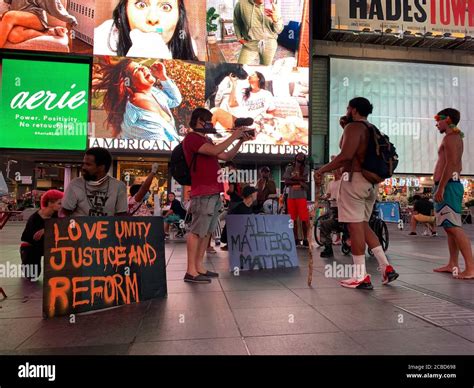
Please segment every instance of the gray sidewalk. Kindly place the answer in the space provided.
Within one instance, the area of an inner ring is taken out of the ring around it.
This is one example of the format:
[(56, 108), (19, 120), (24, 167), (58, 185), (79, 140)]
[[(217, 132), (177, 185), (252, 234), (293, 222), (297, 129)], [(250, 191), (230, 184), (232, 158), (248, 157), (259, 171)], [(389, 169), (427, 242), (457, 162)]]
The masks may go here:
[[(389, 258), (401, 277), (389, 286), (382, 286), (375, 259), (368, 259), (368, 267), (375, 289), (371, 291), (345, 289), (340, 286), (337, 279), (324, 277), (325, 265), (334, 261), (319, 258), (319, 249), (315, 249), (313, 289), (307, 287), (308, 250), (299, 250), (300, 269), (244, 273), (237, 277), (227, 271), (227, 252), (208, 257), (207, 267), (222, 274), (209, 285), (186, 284), (182, 280), (186, 266), (186, 247), (184, 243), (170, 243), (166, 245), (168, 297), (75, 317), (77, 322), (72, 324), (65, 318), (42, 320), (42, 283), (29, 284), (20, 279), (0, 279), (0, 284), (10, 297), (0, 302), (0, 354), (196, 354), (243, 355), (270, 354), (363, 355), (367, 354), (474, 355), (474, 281), (453, 280), (451, 274), (435, 274), (431, 270), (447, 261), (447, 241), (443, 231), (440, 237), (407, 236), (408, 231), (399, 231), (391, 225)], [(0, 233), (0, 263), (19, 263), (18, 245), (23, 225), (11, 222)], [(335, 247), (336, 263), (351, 263), (351, 258), (341, 255), (339, 247)], [(473, 241), (474, 226), (468, 225), (466, 229)]]

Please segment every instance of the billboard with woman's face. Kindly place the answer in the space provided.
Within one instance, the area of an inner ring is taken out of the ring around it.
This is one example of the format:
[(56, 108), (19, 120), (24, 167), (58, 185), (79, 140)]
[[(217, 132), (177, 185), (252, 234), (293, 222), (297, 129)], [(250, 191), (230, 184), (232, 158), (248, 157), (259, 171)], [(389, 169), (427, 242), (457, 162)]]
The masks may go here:
[(204, 64), (174, 60), (160, 60), (148, 58), (95, 57), (92, 75), (92, 119), (95, 123), (94, 133), (90, 140), (90, 146), (102, 146), (106, 148), (120, 150), (161, 151), (170, 151), (175, 147), (185, 134), (191, 112), (196, 108), (204, 105), (205, 75), (205, 68)]
[[(20, 45), (28, 44), (31, 50), (45, 51), (41, 54), (27, 53), (33, 59), (48, 60), (48, 52), (54, 51), (80, 55), (56, 56), (64, 63), (82, 63), (80, 79), (91, 79), (90, 124), (84, 119), (85, 132), (89, 134), (88, 146), (102, 146), (112, 150), (170, 152), (188, 131), (191, 112), (198, 107), (206, 107), (212, 111), (216, 133), (209, 135), (216, 142), (223, 140), (243, 119), (250, 131), (255, 132), (255, 138), (243, 145), (241, 152), (250, 154), (285, 155), (308, 151), (309, 89), (309, 0), (114, 0), (108, 1), (80, 0), (0, 0), (0, 29), (8, 32), (0, 36), (0, 51), (12, 44), (18, 44), (14, 49), (21, 49)], [(48, 144), (32, 142), (30, 147), (49, 148)], [(8, 128), (15, 134), (16, 121), (11, 121)], [(57, 44), (62, 39), (67, 46), (60, 50)], [(62, 149), (60, 143), (54, 143), (50, 149)], [(59, 79), (69, 78), (60, 74), (51, 74)], [(56, 19), (68, 26), (56, 25)]]
[(205, 0), (196, 1), (186, 0), (114, 0), (105, 2), (99, 2), (96, 7), (96, 21), (94, 48), (94, 55), (113, 55), (123, 57), (138, 57), (200, 61), (206, 61), (206, 22), (205, 7), (195, 6), (200, 2), (205, 3)]
[(214, 64), (208, 63), (206, 69), (206, 106), (213, 114), (213, 122), (217, 133), (210, 135), (213, 140), (218, 141), (227, 137), (231, 131), (242, 123), (254, 132), (255, 136), (254, 140), (245, 143), (242, 149), (242, 153), (252, 153), (272, 155), (293, 154), (300, 152), (308, 153), (309, 69), (294, 67), (294, 61), (290, 59), (272, 66), (245, 66), (237, 64)]

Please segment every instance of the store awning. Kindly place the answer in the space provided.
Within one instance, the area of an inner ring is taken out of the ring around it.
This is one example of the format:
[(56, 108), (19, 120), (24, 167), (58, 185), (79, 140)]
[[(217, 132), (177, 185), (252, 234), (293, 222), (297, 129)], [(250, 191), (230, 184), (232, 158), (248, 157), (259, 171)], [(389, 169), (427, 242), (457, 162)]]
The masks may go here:
[(426, 48), (431, 49), (462, 50), (474, 51), (474, 41), (473, 37), (457, 38), (451, 36), (435, 37), (428, 34), (403, 34), (403, 35), (391, 33), (367, 31), (330, 30), (323, 39), (338, 42), (346, 42), (366, 44), (373, 44), (389, 46)]

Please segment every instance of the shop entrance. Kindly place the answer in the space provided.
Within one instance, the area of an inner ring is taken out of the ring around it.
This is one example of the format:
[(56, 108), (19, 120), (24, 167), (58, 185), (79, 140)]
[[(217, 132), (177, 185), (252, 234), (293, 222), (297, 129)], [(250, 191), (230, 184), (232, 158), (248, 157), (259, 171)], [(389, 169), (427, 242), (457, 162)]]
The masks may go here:
[(142, 184), (150, 172), (152, 164), (156, 162), (159, 163), (159, 168), (155, 178), (154, 178), (150, 188), (151, 195), (149, 201), (150, 205), (154, 206), (154, 199), (157, 194), (160, 201), (160, 206), (166, 202), (166, 198), (169, 186), (168, 165), (168, 161), (158, 161), (154, 160), (150, 161), (127, 161), (119, 160), (117, 167), (117, 179), (123, 181), (127, 186), (127, 192), (131, 186), (135, 184)]

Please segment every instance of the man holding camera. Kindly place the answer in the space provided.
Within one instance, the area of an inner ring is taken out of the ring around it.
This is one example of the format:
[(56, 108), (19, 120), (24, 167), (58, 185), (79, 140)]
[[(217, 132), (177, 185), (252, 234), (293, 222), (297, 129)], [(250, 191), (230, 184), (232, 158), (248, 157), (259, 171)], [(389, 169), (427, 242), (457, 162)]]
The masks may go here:
[[(191, 133), (186, 136), (183, 142), (183, 147), (187, 164), (190, 168), (191, 178), (192, 183), (190, 192), (191, 202), (188, 210), (192, 216), (192, 221), (187, 240), (187, 253), (188, 259), (187, 272), (184, 278), (184, 282), (199, 283), (210, 283), (212, 278), (218, 277), (217, 273), (206, 270), (203, 265), (204, 255), (210, 238), (217, 225), (218, 217), (222, 204), (220, 193), (224, 191), (223, 182), (219, 182), (219, 160), (229, 161), (233, 159), (244, 142), (252, 139), (251, 134), (240, 128), (235, 129), (232, 134), (224, 141), (216, 145), (205, 135), (215, 133), (215, 129), (212, 123), (212, 114), (208, 109), (198, 108), (193, 111), (190, 122)], [(238, 141), (230, 150), (226, 151), (237, 139)]]

